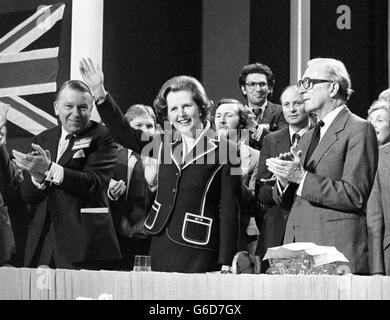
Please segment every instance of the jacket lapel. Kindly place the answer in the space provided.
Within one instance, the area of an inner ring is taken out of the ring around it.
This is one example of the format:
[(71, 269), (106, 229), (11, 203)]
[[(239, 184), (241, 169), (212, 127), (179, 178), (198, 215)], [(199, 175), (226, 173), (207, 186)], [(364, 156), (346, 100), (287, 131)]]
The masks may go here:
[(49, 150), (52, 161), (55, 161), (57, 158), (58, 146), (61, 134), (61, 128), (59, 125), (54, 132), (53, 130), (53, 134), (49, 135), (48, 138), (41, 147), (45, 150)]
[(58, 164), (62, 166), (69, 162), (70, 161), (72, 157), (75, 152), (75, 150), (72, 150), (74, 143), (74, 141), (77, 139), (75, 138), (73, 139), (71, 139), (69, 143), (67, 148), (58, 161)]
[(118, 154), (117, 167), (118, 168), (117, 172), (118, 178), (119, 178), (126, 182), (126, 186), (128, 183), (127, 179), (128, 171), (128, 156), (129, 150), (126, 148), (122, 148), (124, 149), (119, 150)]
[[(338, 140), (337, 134), (345, 129), (346, 122), (350, 116), (350, 112), (347, 107), (344, 107), (337, 116), (332, 123), (319, 143), (317, 147), (314, 151), (311, 158), (311, 162), (313, 162), (313, 169), (315, 169), (322, 158), (333, 144)], [(308, 145), (305, 151), (305, 158), (307, 153)], [(312, 131), (311, 134), (312, 136)], [(311, 135), (310, 138), (311, 140)]]
[[(211, 138), (204, 134), (202, 138), (201, 136), (196, 143), (191, 151), (186, 155), (182, 169), (186, 168), (188, 166), (194, 162), (198, 159), (204, 156), (212, 151), (217, 148), (217, 146), (214, 142), (215, 140)], [(207, 162), (202, 162), (205, 163)]]
[(182, 156), (183, 150), (183, 146), (182, 141), (180, 136), (178, 139), (171, 143), (170, 144), (170, 154), (173, 161), (179, 170), (181, 170)]

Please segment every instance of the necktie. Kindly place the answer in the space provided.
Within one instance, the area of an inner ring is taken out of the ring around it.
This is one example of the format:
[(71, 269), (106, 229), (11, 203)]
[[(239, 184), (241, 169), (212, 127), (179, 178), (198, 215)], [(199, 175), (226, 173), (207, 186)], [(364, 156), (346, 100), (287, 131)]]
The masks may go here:
[(255, 117), (257, 122), (261, 122), (260, 121), (262, 117), (262, 108), (259, 108), (254, 110)]
[(321, 127), (325, 124), (324, 123), (321, 119), (315, 126), (312, 137), (310, 143), (305, 159), (304, 167), (309, 171), (313, 171), (308, 168), (307, 167), (308, 162), (310, 159), (319, 142), (320, 138), (320, 131)]
[(300, 135), (298, 133), (294, 133), (292, 137), (292, 145), (294, 145), (295, 141), (298, 145), (300, 139)]
[(65, 138), (64, 140), (60, 141), (60, 144), (57, 155), (57, 162), (65, 152), (71, 144), (71, 142), (74, 138), (74, 135), (72, 134), (68, 134)]

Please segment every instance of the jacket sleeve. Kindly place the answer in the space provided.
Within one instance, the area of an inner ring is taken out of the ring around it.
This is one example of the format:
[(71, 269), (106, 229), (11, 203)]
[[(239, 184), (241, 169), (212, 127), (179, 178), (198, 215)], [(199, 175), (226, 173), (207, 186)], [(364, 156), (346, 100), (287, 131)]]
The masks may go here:
[(368, 201), (367, 208), (367, 218), (368, 240), (369, 266), (369, 270), (370, 274), (380, 273), (385, 274), (384, 263), (383, 247), (384, 229), (384, 220), (382, 202), (382, 196), (387, 197), (389, 196), (382, 194), (380, 182), (379, 178), (377, 173), (375, 178), (374, 185), (370, 196)]
[[(158, 155), (158, 150), (154, 150), (159, 147), (161, 139), (160, 135), (151, 135), (135, 129), (131, 127), (117, 104), (110, 94), (108, 94), (105, 101), (101, 104), (97, 105), (97, 109), (104, 123), (109, 130), (115, 141), (124, 147), (128, 148), (141, 155), (143, 150), (144, 149), (145, 155)], [(147, 146), (150, 148), (143, 149)]]
[[(237, 251), (239, 218), (241, 191), (241, 177), (236, 170), (231, 171), (232, 167), (228, 164), (224, 164), (221, 171), (221, 186), (220, 209), (220, 230), (219, 249), (218, 264), (225, 265), (231, 265), (233, 258)], [(238, 169), (238, 167), (233, 168)]]

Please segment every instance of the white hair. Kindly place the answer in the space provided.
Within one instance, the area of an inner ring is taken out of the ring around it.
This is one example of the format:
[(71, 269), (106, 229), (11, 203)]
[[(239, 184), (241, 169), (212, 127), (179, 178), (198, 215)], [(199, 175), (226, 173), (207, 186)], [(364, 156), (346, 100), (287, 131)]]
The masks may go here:
[(344, 101), (347, 101), (353, 92), (351, 85), (351, 80), (349, 74), (346, 69), (344, 63), (339, 60), (331, 58), (315, 58), (307, 62), (307, 66), (310, 67), (316, 64), (326, 65), (325, 66), (330, 80), (339, 83), (340, 88), (338, 93)]

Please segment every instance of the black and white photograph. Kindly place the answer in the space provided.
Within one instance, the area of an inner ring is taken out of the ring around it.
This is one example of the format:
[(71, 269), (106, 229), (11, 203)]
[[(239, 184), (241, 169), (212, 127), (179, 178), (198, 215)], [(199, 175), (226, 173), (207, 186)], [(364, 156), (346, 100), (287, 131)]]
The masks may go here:
[(0, 0), (0, 300), (125, 300), (135, 302), (142, 318), (247, 318), (261, 301), (390, 300), (390, 35), (390, 0)]

